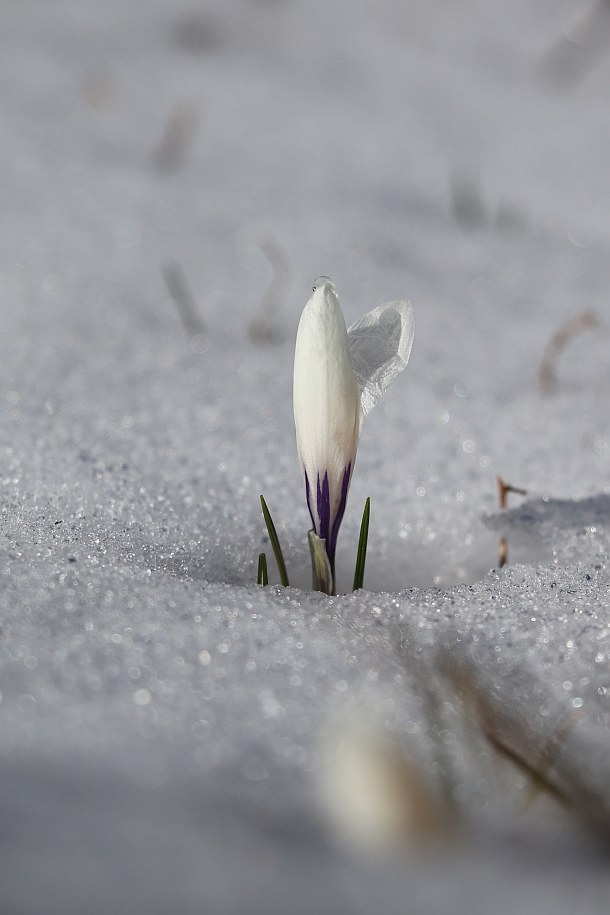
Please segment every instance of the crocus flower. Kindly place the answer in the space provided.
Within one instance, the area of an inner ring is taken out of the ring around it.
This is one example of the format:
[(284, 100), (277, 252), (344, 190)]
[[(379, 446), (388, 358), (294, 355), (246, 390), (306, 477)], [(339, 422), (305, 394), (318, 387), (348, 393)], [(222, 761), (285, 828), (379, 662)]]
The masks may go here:
[[(346, 504), (362, 422), (396, 375), (406, 366), (411, 349), (414, 327), (412, 307), (405, 301), (387, 303), (375, 309), (347, 330), (334, 285), (327, 277), (320, 277), (313, 288), (313, 293), (302, 314), (296, 338), (293, 394), (297, 447), (305, 478), (306, 496), (313, 527), (310, 537), (314, 562), (314, 583), (323, 590), (334, 593), (336, 543)], [(316, 558), (325, 553), (326, 573), (316, 572)]]

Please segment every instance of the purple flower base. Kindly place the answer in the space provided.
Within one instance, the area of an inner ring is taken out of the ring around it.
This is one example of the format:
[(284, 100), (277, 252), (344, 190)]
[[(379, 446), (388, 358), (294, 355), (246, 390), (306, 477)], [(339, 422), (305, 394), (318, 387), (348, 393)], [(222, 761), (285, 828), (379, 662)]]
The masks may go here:
[(305, 472), (306, 494), (308, 506), (314, 530), (318, 536), (325, 541), (326, 550), (334, 580), (335, 568), (335, 555), (338, 533), (345, 512), (348, 490), (351, 477), (352, 463), (350, 462), (344, 470), (341, 488), (341, 495), (339, 505), (333, 518), (331, 512), (328, 472), (324, 473), (322, 480), (317, 475), (315, 511), (312, 505), (312, 493), (308, 477)]

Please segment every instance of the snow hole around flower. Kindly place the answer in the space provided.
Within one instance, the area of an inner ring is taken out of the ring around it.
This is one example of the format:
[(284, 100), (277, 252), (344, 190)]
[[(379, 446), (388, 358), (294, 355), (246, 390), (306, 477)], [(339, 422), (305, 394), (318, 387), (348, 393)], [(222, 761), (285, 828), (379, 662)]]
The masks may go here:
[[(463, 583), (472, 584), (483, 579), (492, 569), (498, 569), (502, 532), (490, 528), (482, 521), (469, 529), (462, 530), (453, 537), (453, 531), (429, 526), (421, 531), (408, 531), (395, 538), (370, 538), (364, 582), (365, 590), (373, 592), (395, 592), (414, 587), (424, 589), (435, 587), (449, 587)], [(508, 564), (534, 565), (553, 561), (552, 550), (548, 542), (534, 530), (510, 530), (506, 538), (507, 542)], [(308, 553), (301, 549), (296, 549), (290, 558), (291, 585), (311, 591), (311, 576)], [(353, 558), (348, 550), (342, 550), (337, 557), (337, 589), (339, 594), (350, 590), (353, 574)]]

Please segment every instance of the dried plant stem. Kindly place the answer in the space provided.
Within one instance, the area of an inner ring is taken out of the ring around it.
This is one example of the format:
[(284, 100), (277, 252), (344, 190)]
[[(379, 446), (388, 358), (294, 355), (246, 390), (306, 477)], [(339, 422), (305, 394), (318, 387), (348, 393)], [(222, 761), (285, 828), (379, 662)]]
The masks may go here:
[(510, 493), (518, 494), (523, 496), (527, 495), (527, 491), (523, 488), (519, 488), (505, 482), (501, 476), (497, 475), (496, 479), (498, 487), (499, 499), (499, 505), (500, 509), (505, 509), (507, 506), (507, 495)]
[(557, 386), (556, 368), (559, 357), (569, 342), (581, 332), (599, 325), (599, 319), (595, 313), (587, 310), (577, 315), (568, 321), (553, 334), (544, 351), (539, 370), (539, 383), (542, 393), (547, 395), (553, 392)]
[[(523, 495), (527, 495), (527, 490), (516, 487), (506, 483), (501, 476), (497, 475), (496, 478), (498, 489), (499, 508), (502, 510), (507, 507), (507, 497), (509, 493)], [(500, 569), (508, 563), (508, 539), (504, 534), (499, 541), (499, 550), (498, 563)]]
[(176, 263), (169, 263), (163, 269), (163, 274), (169, 293), (176, 307), (184, 328), (189, 335), (203, 335), (205, 331), (205, 326), (198, 313), (198, 308), (190, 289), (183, 269)]
[(498, 556), (498, 567), (503, 568), (508, 562), (508, 541), (506, 536), (502, 536), (499, 541)]
[(549, 794), (565, 807), (569, 806), (569, 801), (564, 792), (547, 777), (548, 764), (543, 763), (539, 769), (530, 763), (501, 739), (491, 732), (486, 732), (485, 736), (497, 753), (512, 762), (514, 766), (523, 772), (530, 780), (531, 790), (528, 798), (528, 802), (532, 800), (536, 793), (543, 791)]

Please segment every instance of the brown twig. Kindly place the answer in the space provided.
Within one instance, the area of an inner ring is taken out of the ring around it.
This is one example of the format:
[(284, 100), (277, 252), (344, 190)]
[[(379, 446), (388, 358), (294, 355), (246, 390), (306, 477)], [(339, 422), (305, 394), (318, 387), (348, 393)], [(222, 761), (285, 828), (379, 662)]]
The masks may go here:
[[(497, 475), (496, 478), (498, 488), (499, 508), (502, 510), (506, 508), (507, 504), (507, 497), (509, 493), (523, 495), (527, 495), (527, 491), (521, 488), (515, 487), (505, 482), (501, 476)], [(504, 567), (508, 561), (508, 542), (507, 537), (503, 535), (500, 540), (499, 545), (499, 568)]]
[(569, 342), (581, 332), (599, 325), (599, 319), (593, 311), (585, 310), (564, 324), (553, 334), (544, 351), (539, 370), (539, 382), (542, 393), (547, 395), (557, 388), (556, 370), (556, 365), (559, 357)]
[(518, 494), (523, 496), (527, 495), (527, 491), (525, 489), (519, 488), (505, 482), (501, 476), (497, 475), (496, 479), (498, 487), (499, 497), (499, 505), (500, 509), (505, 509), (507, 505), (507, 495), (510, 493)]
[(499, 543), (498, 554), (498, 567), (503, 568), (508, 562), (508, 539), (504, 534), (500, 539)]

